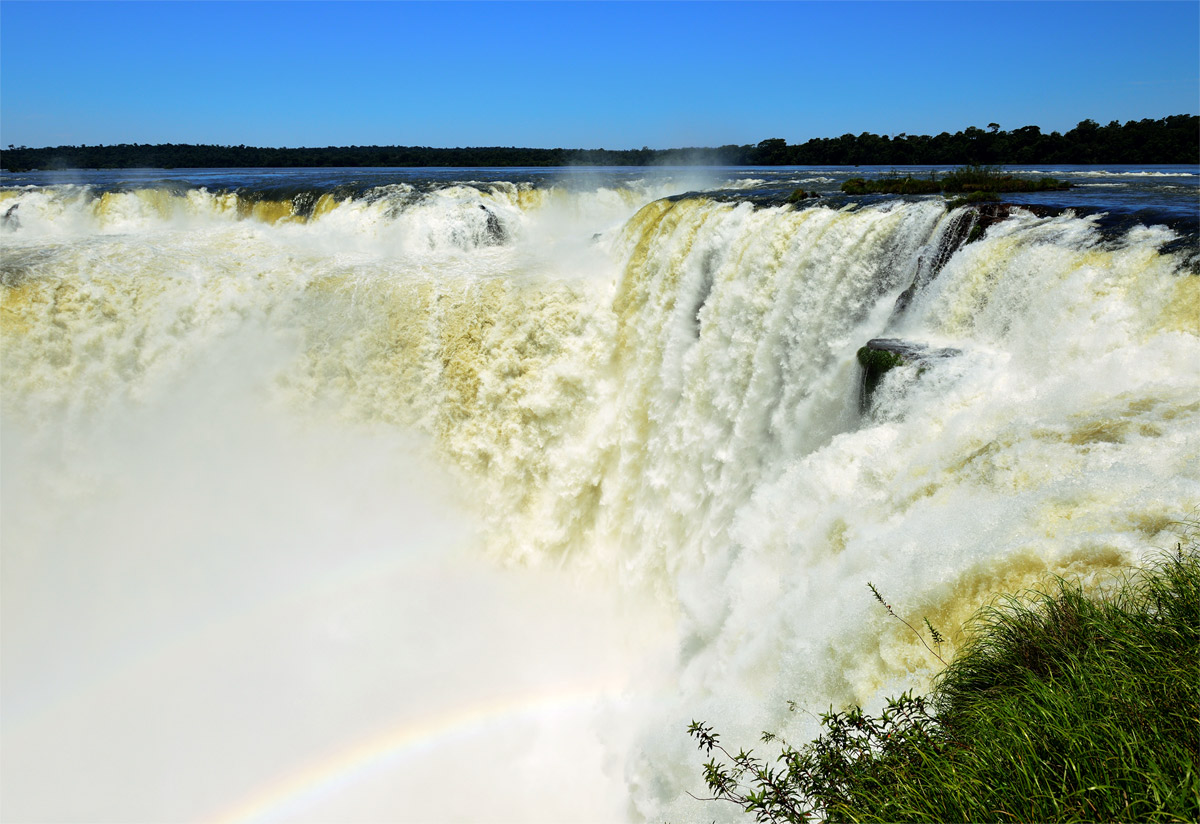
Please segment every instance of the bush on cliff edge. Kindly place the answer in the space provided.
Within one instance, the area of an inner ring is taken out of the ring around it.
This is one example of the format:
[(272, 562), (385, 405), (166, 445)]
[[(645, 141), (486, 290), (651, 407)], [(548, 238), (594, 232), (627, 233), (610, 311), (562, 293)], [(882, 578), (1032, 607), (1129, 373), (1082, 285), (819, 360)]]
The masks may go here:
[(1104, 597), (1094, 598), (1062, 580), (1054, 592), (1008, 598), (982, 611), (968, 628), (968, 641), (937, 680), (930, 697), (903, 695), (876, 718), (857, 709), (823, 716), (823, 735), (800, 749), (786, 745), (774, 764), (747, 751), (726, 750), (710, 726), (694, 722), (689, 732), (712, 758), (704, 767), (711, 798), (736, 803), (760, 821), (803, 821), (818, 817), (831, 821), (1200, 821), (1200, 555), (1193, 523), (1186, 540), (1150, 567), (1134, 572)]

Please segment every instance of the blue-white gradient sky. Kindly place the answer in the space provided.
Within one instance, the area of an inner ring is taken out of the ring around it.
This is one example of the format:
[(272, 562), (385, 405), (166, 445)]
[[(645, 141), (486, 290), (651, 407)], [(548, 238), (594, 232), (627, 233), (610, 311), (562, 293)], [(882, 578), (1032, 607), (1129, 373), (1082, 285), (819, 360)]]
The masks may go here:
[(0, 143), (33, 146), (164, 142), (275, 146), (380, 145), (654, 148), (754, 143), (773, 136), (795, 142), (847, 133), (933, 134), (996, 122), (1005, 130), (1031, 124), (1062, 132), (1088, 117), (1102, 123), (1196, 112), (1200, 109), (1200, 2), (774, 2), (768, 3), (342, 2), (28, 2), (0, 1)]

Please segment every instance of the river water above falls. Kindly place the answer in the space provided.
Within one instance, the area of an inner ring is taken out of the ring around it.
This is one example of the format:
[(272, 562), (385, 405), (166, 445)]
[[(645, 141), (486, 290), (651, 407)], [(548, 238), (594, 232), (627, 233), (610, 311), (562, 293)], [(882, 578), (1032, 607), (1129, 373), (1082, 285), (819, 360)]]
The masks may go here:
[[(939, 198), (843, 197), (839, 182), (886, 169), (196, 170), (5, 174), (0, 189), (0, 378), (3, 712), (0, 812), (6, 820), (172, 821), (709, 820), (737, 812), (702, 801), (701, 760), (685, 730), (694, 717), (750, 747), (766, 729), (803, 742), (826, 708), (928, 687), (937, 659), (871, 599), (869, 580), (913, 623), (927, 617), (955, 646), (965, 619), (993, 597), (1061, 575), (1089, 585), (1175, 541), (1172, 524), (1200, 505), (1200, 302), (1196, 234), (1200, 171), (1193, 167), (1038, 167), (1076, 188), (1023, 196), (989, 219)], [(873, 338), (939, 356), (903, 362), (864, 388), (857, 350)], [(788, 206), (796, 187), (822, 196)]]

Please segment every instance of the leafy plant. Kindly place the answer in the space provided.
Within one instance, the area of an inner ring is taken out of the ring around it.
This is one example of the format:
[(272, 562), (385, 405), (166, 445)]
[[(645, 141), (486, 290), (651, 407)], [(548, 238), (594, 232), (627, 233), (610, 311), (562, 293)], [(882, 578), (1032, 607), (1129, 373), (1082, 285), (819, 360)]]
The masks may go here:
[[(688, 731), (710, 758), (703, 773), (712, 798), (734, 803), (763, 822), (834, 821), (1200, 821), (1200, 523), (1184, 522), (1176, 549), (1124, 578), (1105, 598), (1091, 598), (1062, 579), (1051, 592), (1008, 597), (982, 610), (967, 627), (967, 641), (937, 680), (929, 698), (904, 693), (875, 718), (858, 708), (823, 714), (820, 737), (798, 749), (764, 732), (762, 743), (782, 745), (773, 763), (749, 750), (726, 750), (711, 726), (694, 721)], [(902, 621), (873, 585), (868, 586), (887, 612)], [(942, 635), (926, 620), (929, 637), (940, 647)]]

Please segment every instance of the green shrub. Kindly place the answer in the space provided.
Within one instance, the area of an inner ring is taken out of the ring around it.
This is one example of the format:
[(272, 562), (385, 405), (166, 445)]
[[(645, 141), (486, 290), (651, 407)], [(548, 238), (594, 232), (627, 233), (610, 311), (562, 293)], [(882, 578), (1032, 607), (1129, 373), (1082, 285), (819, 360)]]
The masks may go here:
[(693, 722), (689, 732), (712, 758), (704, 768), (712, 798), (734, 802), (761, 821), (803, 821), (817, 817), (832, 821), (1200, 821), (1200, 569), (1194, 528), (1187, 545), (1126, 578), (1106, 598), (1087, 598), (1079, 588), (1060, 580), (1052, 593), (1008, 598), (980, 612), (968, 629), (968, 641), (937, 680), (930, 698), (906, 694), (890, 702), (878, 718), (855, 709), (824, 714), (822, 736), (798, 749), (785, 745), (774, 766), (751, 752), (725, 750), (710, 726)]
[(841, 184), (841, 191), (847, 194), (856, 195), (860, 195), (869, 193), (867, 186), (867, 181), (863, 178), (852, 178), (845, 181)]

